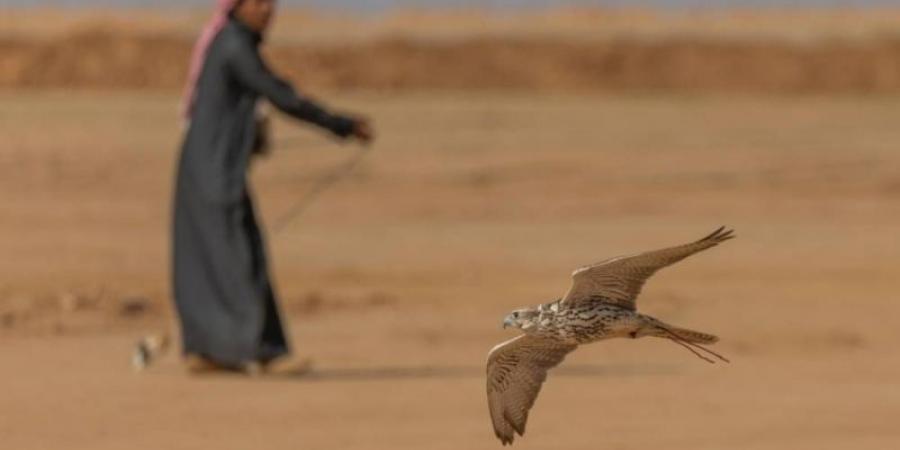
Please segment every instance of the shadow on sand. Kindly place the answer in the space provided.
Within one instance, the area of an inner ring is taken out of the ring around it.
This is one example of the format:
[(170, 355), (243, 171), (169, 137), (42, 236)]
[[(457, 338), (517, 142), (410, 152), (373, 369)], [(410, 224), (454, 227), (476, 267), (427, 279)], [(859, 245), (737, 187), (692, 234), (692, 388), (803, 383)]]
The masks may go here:
[[(476, 379), (485, 377), (485, 366), (396, 366), (353, 368), (318, 368), (311, 365), (282, 370), (267, 374), (265, 378), (273, 380), (291, 380), (303, 382), (336, 382), (414, 380), (439, 379)], [(655, 365), (571, 365), (554, 369), (550, 374), (554, 377), (590, 377), (611, 378), (629, 376), (668, 375), (678, 373), (673, 366)]]

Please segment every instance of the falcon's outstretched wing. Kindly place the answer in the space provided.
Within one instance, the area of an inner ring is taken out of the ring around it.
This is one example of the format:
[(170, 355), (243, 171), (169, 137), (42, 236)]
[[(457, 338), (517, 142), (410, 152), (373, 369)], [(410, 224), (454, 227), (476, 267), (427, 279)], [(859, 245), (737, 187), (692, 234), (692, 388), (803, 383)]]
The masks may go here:
[(562, 362), (566, 355), (578, 346), (527, 335), (523, 335), (495, 346), (489, 354), (487, 364), (487, 394), (490, 413), (496, 435), (504, 445), (512, 443), (517, 432), (520, 436), (524, 434), (529, 411), (532, 407), (546, 377), (547, 371)]
[(635, 310), (635, 301), (647, 279), (660, 269), (680, 261), (689, 256), (701, 251), (715, 246), (734, 237), (733, 232), (722, 227), (700, 240), (687, 244), (630, 256), (614, 258), (597, 264), (580, 268), (573, 273), (573, 284), (562, 301), (571, 305), (585, 302), (600, 302), (612, 304), (631, 310)]

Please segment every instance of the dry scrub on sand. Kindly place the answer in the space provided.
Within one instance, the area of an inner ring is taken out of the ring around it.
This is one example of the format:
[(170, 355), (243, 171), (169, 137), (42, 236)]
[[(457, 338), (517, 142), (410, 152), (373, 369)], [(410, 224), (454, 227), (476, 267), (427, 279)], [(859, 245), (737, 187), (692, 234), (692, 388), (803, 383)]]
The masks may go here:
[[(636, 10), (585, 10), (552, 10), (526, 14), (512, 14), (400, 12), (375, 18), (329, 15), (306, 12), (286, 13), (272, 37), (272, 57), (279, 69), (309, 89), (330, 88), (397, 91), (411, 89), (554, 91), (700, 91), (789, 93), (871, 93), (900, 92), (900, 13), (892, 10), (744, 11), (668, 14)], [(0, 40), (0, 88), (148, 88), (179, 89), (183, 82), (187, 58), (202, 14), (179, 13), (99, 12), (64, 15), (28, 10), (9, 13)]]

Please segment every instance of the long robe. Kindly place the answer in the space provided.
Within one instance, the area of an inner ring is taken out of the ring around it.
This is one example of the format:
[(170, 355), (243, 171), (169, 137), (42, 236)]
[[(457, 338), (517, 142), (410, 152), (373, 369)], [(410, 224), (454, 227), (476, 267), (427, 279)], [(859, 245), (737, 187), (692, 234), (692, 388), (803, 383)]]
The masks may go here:
[(184, 353), (200, 356), (226, 366), (238, 367), (245, 363), (256, 361), (266, 362), (288, 353), (288, 348), (268, 272), (265, 245), (256, 218), (246, 178), (254, 143), (257, 137), (255, 110), (258, 99), (262, 97), (287, 114), (322, 127), (341, 137), (347, 137), (353, 130), (354, 120), (330, 113), (315, 103), (298, 95), (288, 84), (271, 73), (259, 54), (260, 35), (232, 17), (210, 46), (199, 80), (190, 124), (181, 151), (174, 202), (173, 245), (173, 293), (182, 328)]

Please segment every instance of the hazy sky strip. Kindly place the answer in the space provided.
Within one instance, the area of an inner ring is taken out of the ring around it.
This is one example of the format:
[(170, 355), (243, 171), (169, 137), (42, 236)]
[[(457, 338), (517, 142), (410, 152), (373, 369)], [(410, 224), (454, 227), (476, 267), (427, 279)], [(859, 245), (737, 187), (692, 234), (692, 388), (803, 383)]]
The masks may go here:
[[(743, 6), (790, 7), (829, 6), (900, 6), (900, 0), (415, 0), (279, 0), (283, 6), (309, 6), (367, 11), (379, 11), (397, 8), (422, 7), (482, 7), (497, 8), (542, 7), (568, 5), (622, 6), (659, 6), (675, 8), (709, 8)], [(159, 7), (200, 7), (212, 4), (213, 0), (0, 0), (2, 7), (44, 6), (63, 6), (72, 8), (105, 6), (150, 8)]]

